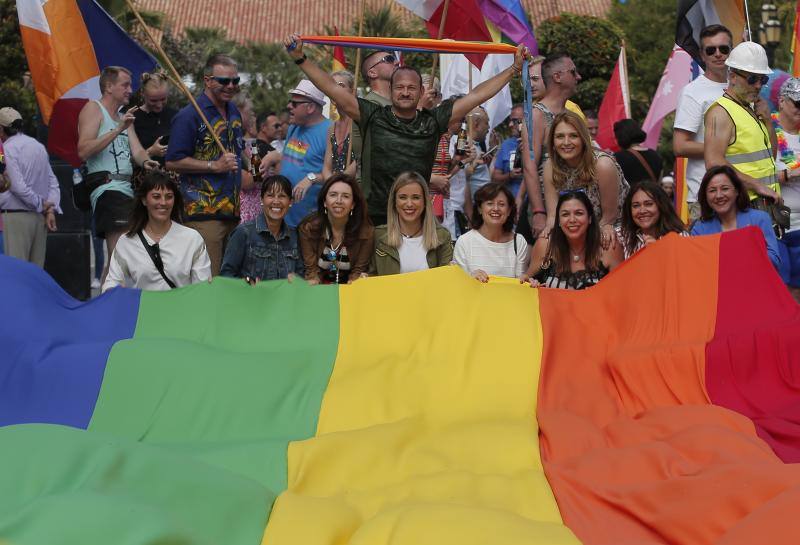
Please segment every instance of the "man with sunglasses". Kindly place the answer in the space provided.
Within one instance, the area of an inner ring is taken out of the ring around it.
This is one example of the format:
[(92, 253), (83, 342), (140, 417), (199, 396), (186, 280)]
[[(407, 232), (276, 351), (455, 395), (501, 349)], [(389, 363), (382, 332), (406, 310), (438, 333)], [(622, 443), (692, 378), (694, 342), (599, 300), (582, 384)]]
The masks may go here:
[(464, 118), (468, 112), (497, 94), (516, 75), (521, 75), (523, 58), (529, 58), (530, 54), (523, 45), (518, 46), (512, 66), (480, 84), (468, 94), (457, 100), (447, 100), (433, 109), (417, 109), (422, 90), (422, 78), (418, 71), (409, 67), (399, 67), (391, 75), (392, 105), (381, 107), (371, 102), (357, 98), (345, 88), (338, 86), (333, 78), (304, 55), (302, 39), (296, 33), (283, 40), (288, 54), (314, 84), (335, 102), (338, 110), (352, 118), (371, 147), (369, 153), (363, 152), (361, 157), (362, 173), (370, 218), (376, 225), (385, 224), (389, 191), (397, 175), (405, 171), (417, 172), (430, 181), (436, 149), (441, 137), (452, 122)]
[(291, 227), (296, 227), (305, 216), (316, 209), (316, 200), (324, 180), (322, 174), (328, 134), (332, 122), (321, 115), (326, 96), (308, 79), (302, 79), (295, 88), (289, 91), (290, 97), (288, 104), (290, 115), (290, 123), (282, 156), (280, 173), (290, 180), (293, 190), (293, 202), (286, 217), (286, 223)]
[(759, 97), (759, 93), (768, 80), (771, 72), (764, 47), (754, 42), (742, 42), (732, 50), (726, 62), (729, 69), (727, 87), (723, 96), (710, 107), (705, 116), (705, 135), (704, 156), (706, 167), (727, 164), (737, 170), (752, 199), (763, 197), (772, 202), (781, 202), (780, 189), (777, 177), (773, 150), (777, 149), (775, 133), (770, 120), (770, 112), (766, 101)]
[(686, 178), (688, 190), (687, 198), (690, 220), (694, 221), (700, 216), (700, 209), (697, 196), (701, 181), (706, 170), (704, 156), (704, 114), (723, 94), (728, 85), (728, 69), (725, 64), (732, 47), (732, 34), (725, 26), (715, 24), (703, 28), (700, 33), (700, 56), (705, 72), (683, 88), (679, 96), (676, 112), (673, 133), (673, 150), (675, 155), (687, 158)]
[(242, 117), (232, 100), (239, 91), (240, 78), (236, 61), (224, 54), (215, 54), (209, 58), (204, 68), (204, 91), (197, 99), (197, 103), (227, 152), (221, 153), (214, 141), (208, 128), (192, 105), (188, 105), (179, 111), (173, 119), (166, 159), (166, 167), (181, 174), (180, 187), (184, 204), (185, 225), (196, 229), (204, 239), (211, 262), (212, 275), (219, 274), (227, 238), (239, 222), (239, 194), (243, 176), (251, 176), (249, 172), (242, 170), (242, 154), (244, 146)]

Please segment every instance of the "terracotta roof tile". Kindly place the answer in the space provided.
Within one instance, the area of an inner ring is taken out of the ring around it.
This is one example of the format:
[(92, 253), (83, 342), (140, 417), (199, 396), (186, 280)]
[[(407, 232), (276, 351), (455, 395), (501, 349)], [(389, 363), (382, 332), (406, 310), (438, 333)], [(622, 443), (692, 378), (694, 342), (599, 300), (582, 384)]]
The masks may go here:
[[(243, 44), (248, 41), (269, 43), (280, 41), (287, 33), (295, 31), (302, 34), (308, 34), (323, 30), (324, 25), (347, 28), (357, 16), (362, 0), (138, 0), (137, 5), (143, 10), (163, 12), (179, 35), (185, 27), (219, 27), (227, 29), (227, 37)], [(564, 12), (570, 12), (585, 15), (604, 16), (610, 7), (612, 0), (523, 0), (523, 4), (530, 14), (534, 28), (546, 19)], [(416, 17), (397, 3), (389, 0), (366, 0), (369, 6), (379, 7), (390, 3), (392, 10), (406, 20)]]

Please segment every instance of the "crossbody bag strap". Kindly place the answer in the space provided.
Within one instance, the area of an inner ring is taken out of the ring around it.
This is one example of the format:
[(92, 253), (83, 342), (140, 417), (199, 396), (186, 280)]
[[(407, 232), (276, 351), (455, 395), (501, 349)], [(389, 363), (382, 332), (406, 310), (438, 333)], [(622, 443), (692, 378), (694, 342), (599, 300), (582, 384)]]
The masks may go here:
[(156, 259), (154, 250), (152, 246), (148, 244), (141, 230), (137, 232), (138, 236), (157, 270), (168, 285), (172, 289), (176, 288), (175, 284), (165, 273), (162, 261)]
[(651, 167), (642, 154), (632, 148), (628, 150), (641, 164), (643, 166), (650, 177), (651, 181), (656, 182), (657, 184), (658, 180), (656, 178), (655, 174)]

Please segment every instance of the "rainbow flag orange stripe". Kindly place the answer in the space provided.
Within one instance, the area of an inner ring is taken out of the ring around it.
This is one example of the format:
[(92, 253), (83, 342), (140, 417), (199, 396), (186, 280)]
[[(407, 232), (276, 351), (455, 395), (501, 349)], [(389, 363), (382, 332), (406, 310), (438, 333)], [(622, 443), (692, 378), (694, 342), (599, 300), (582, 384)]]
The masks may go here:
[(19, 313), (0, 332), (5, 357), (0, 360), (0, 538), (6, 542), (75, 544), (124, 542), (251, 545), (367, 543), (380, 545), (577, 544), (790, 544), (800, 533), (795, 511), (800, 494), (800, 411), (797, 400), (800, 353), (800, 312), (770, 264), (761, 232), (751, 228), (715, 236), (688, 238), (669, 235), (620, 266), (597, 286), (584, 292), (532, 289), (507, 278), (480, 284), (455, 267), (359, 281), (349, 286), (309, 286), (301, 281), (264, 282), (254, 287), (230, 278), (162, 293), (117, 289), (85, 305), (68, 298), (39, 268), (0, 256), (0, 297)]

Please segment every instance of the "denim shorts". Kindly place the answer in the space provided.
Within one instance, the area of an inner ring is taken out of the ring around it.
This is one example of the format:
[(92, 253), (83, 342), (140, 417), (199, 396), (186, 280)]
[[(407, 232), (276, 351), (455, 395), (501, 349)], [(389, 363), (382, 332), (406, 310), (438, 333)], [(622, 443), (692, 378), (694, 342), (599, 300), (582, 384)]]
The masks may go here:
[(800, 288), (800, 230), (796, 230), (785, 234), (782, 239), (778, 240), (778, 244), (781, 260), (779, 271), (782, 280), (788, 285), (795, 288)]

